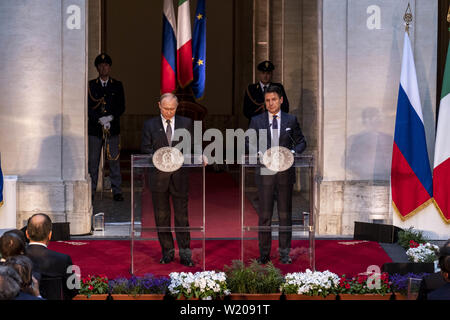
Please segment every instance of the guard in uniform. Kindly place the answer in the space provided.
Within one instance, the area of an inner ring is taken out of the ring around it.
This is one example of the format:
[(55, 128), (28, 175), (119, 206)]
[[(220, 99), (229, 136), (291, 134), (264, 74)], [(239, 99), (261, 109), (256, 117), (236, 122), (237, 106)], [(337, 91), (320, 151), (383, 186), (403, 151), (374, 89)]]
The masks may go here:
[(275, 68), (272, 62), (268, 61), (263, 61), (257, 65), (259, 81), (257, 83), (251, 84), (248, 87), (245, 93), (244, 100), (243, 112), (246, 117), (250, 121), (252, 117), (265, 112), (264, 99), (264, 93), (266, 89), (270, 86), (276, 86), (280, 88), (282, 93), (283, 98), (283, 102), (281, 106), (281, 110), (286, 113), (290, 112), (289, 111), (289, 103), (283, 85), (279, 83), (275, 83), (271, 82), (273, 74), (273, 71)]
[(121, 178), (119, 157), (120, 155), (120, 116), (125, 112), (125, 99), (123, 86), (121, 82), (109, 76), (112, 64), (112, 59), (105, 52), (96, 57), (94, 62), (99, 74), (98, 78), (89, 81), (88, 90), (88, 141), (89, 147), (88, 168), (91, 178), (93, 198), (96, 191), (98, 178), (98, 170), (101, 154), (102, 145), (105, 144), (106, 150), (106, 159), (109, 163), (111, 184), (114, 201), (123, 201), (121, 186), (122, 179)]

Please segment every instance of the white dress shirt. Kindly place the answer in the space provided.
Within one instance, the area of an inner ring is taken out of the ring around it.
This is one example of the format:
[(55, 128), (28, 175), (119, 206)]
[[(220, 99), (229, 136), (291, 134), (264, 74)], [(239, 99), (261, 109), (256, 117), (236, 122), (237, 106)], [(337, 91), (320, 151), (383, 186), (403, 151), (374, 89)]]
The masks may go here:
[(266, 88), (266, 91), (267, 89), (270, 85), (270, 83), (264, 84), (260, 81), (259, 83), (262, 91), (264, 94), (264, 88)]
[(100, 80), (103, 88), (104, 87), (107, 85), (107, 84), (109, 80), (109, 77), (107, 80), (103, 80), (101, 77)]

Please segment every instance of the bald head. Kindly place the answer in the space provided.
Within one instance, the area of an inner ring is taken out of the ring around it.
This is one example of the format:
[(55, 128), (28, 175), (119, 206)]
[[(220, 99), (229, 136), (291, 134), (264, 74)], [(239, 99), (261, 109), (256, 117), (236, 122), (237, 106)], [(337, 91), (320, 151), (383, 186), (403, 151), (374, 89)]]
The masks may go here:
[(42, 213), (38, 213), (30, 217), (28, 221), (26, 233), (30, 241), (37, 242), (45, 242), (50, 240), (52, 228), (52, 224), (51, 220), (48, 215)]

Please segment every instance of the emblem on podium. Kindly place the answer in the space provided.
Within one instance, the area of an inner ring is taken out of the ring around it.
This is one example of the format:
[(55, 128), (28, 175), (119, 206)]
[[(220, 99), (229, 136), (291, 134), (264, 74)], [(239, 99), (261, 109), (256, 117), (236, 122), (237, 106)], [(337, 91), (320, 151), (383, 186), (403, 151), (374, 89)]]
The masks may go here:
[(293, 165), (294, 161), (294, 157), (292, 153), (288, 148), (280, 146), (275, 146), (265, 151), (262, 157), (261, 161), (266, 168), (272, 171), (276, 172), (280, 172), (284, 171), (288, 169)]
[(173, 172), (179, 169), (183, 165), (184, 161), (184, 157), (180, 150), (176, 148), (172, 147), (164, 147), (157, 150), (153, 155), (152, 160), (155, 167), (161, 171), (166, 172)]

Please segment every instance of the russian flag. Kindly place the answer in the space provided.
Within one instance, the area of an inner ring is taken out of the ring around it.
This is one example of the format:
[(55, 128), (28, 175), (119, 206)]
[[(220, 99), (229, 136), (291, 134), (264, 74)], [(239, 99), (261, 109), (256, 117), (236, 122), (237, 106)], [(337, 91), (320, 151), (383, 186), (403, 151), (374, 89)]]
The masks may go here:
[(200, 99), (203, 97), (205, 86), (206, 53), (206, 13), (205, 0), (198, 0), (197, 5), (195, 17), (193, 39), (192, 38), (193, 48), (193, 71), (194, 79), (192, 84), (192, 88), (194, 95), (195, 99)]
[(162, 46), (161, 69), (161, 94), (176, 91), (176, 68), (177, 42), (175, 34), (176, 26), (176, 22), (173, 4), (172, 0), (164, 0), (163, 9), (163, 25)]
[(416, 213), (432, 202), (433, 190), (432, 188), (433, 184), (431, 170), (428, 155), (422, 110), (419, 93), (415, 65), (409, 37), (405, 31), (402, 66), (400, 84), (398, 98), (392, 158), (391, 179), (392, 200), (394, 209), (400, 216), (404, 220)]

